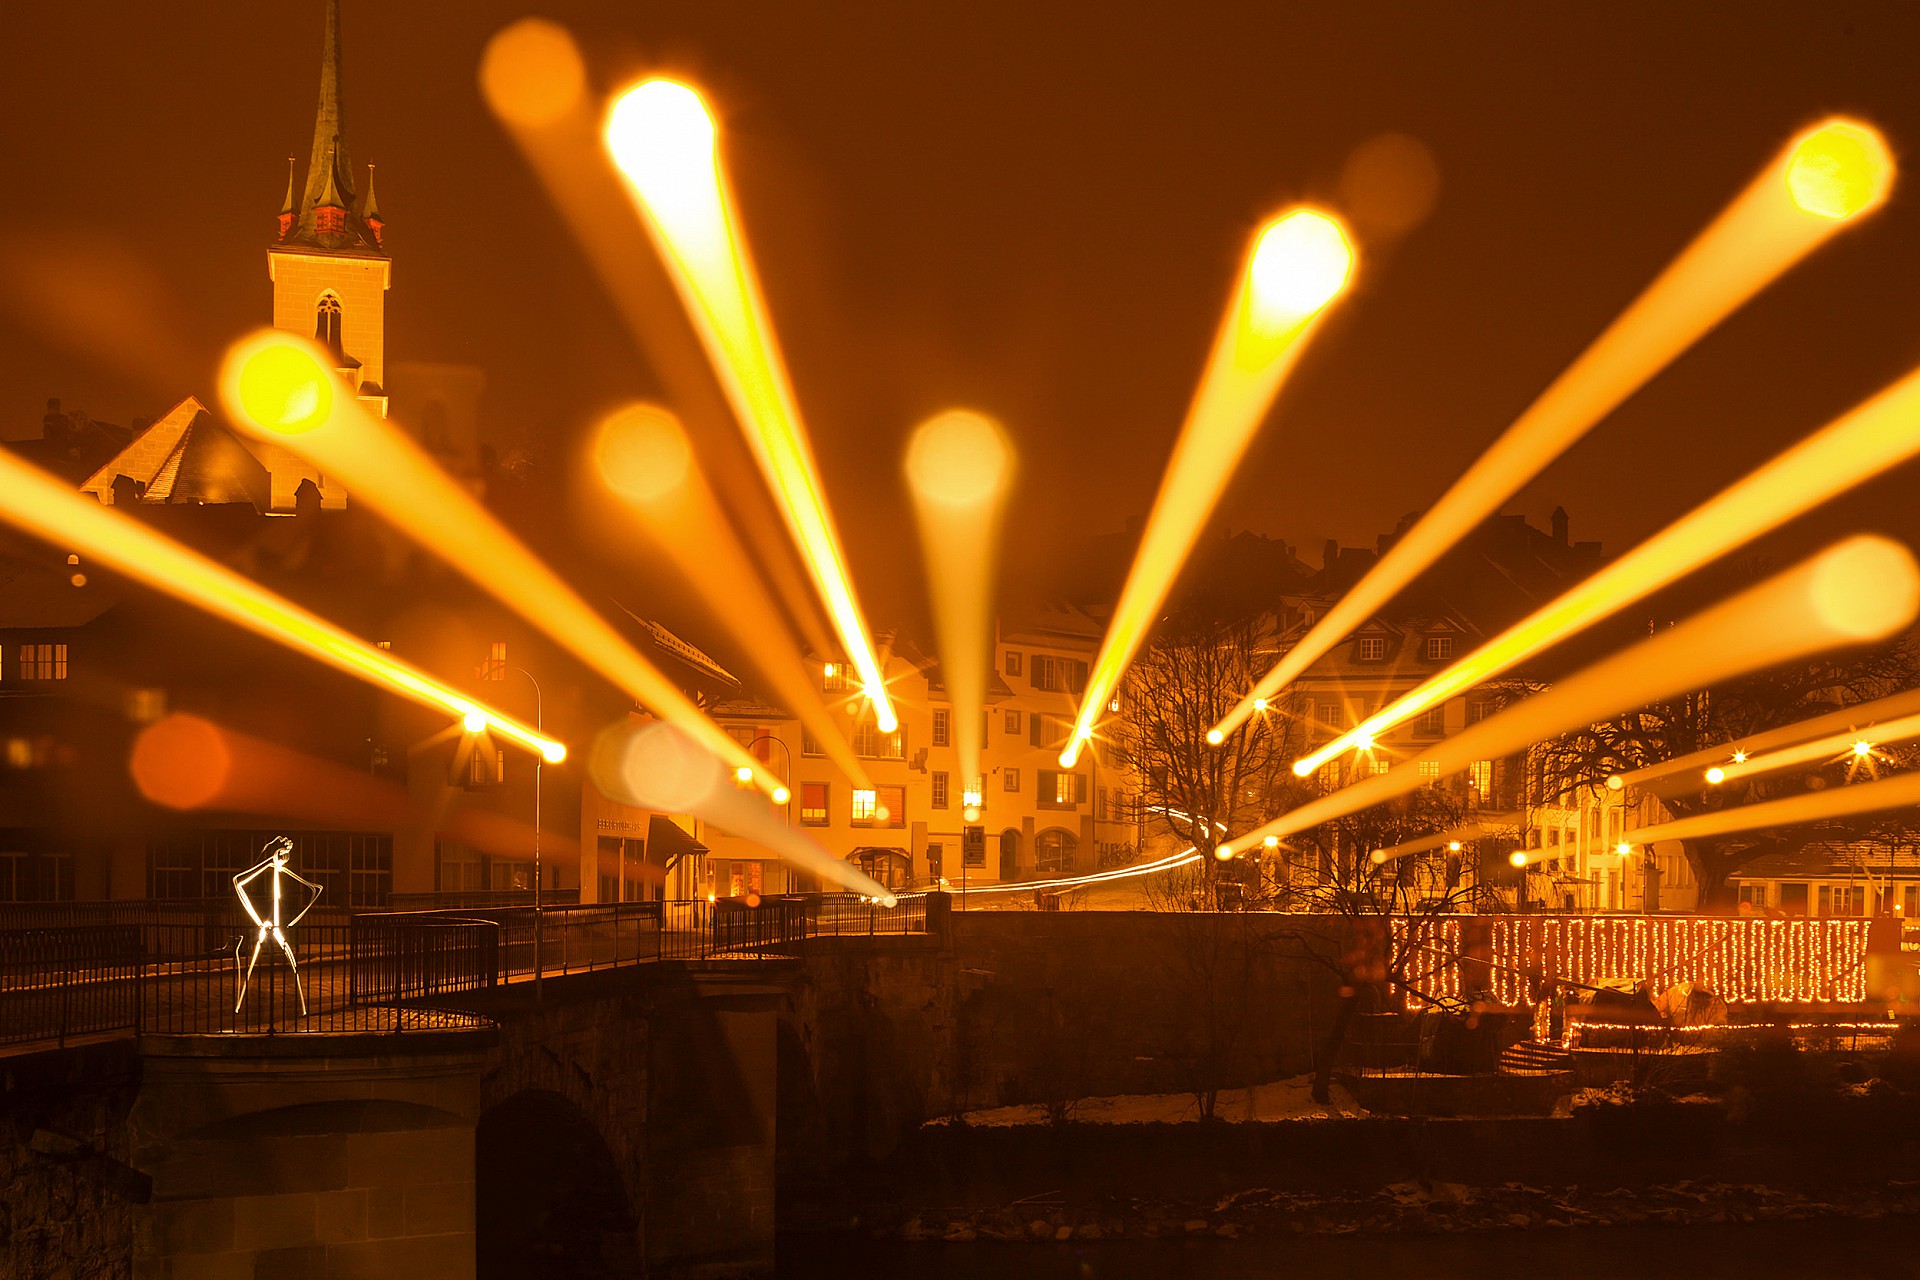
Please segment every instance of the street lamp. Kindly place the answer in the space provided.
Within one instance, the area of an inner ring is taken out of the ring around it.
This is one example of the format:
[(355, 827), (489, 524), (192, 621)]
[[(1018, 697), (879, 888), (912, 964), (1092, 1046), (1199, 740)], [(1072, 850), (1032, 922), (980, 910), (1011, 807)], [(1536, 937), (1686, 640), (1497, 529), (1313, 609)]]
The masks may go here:
[[(543, 752), (535, 756), (534, 822), (533, 845), (535, 867), (534, 888), (534, 937), (535, 949), (534, 960), (536, 1001), (542, 998), (543, 884), (543, 867), (540, 843), (542, 772), (547, 755)], [(543, 696), (537, 680), (526, 668), (514, 666), (506, 668), (525, 676), (533, 687), (536, 703), (535, 732), (543, 734)]]

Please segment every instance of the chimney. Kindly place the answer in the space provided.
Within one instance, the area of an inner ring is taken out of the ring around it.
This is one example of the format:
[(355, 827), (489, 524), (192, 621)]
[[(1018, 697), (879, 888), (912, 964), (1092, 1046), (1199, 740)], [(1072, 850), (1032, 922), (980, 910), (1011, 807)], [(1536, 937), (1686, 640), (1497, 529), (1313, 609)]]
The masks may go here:
[(1323, 545), (1323, 569), (1330, 573), (1336, 566), (1339, 554), (1339, 546), (1336, 539), (1326, 539)]
[(1550, 517), (1552, 539), (1561, 546), (1567, 546), (1569, 539), (1569, 517), (1564, 506), (1556, 506)]

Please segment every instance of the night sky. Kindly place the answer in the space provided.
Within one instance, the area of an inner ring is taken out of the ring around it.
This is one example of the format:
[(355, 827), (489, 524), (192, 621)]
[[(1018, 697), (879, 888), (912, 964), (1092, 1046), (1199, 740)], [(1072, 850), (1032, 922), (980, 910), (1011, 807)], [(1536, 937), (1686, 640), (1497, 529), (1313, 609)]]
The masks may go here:
[[(374, 162), (394, 265), (387, 359), (468, 363), (485, 370), (487, 433), (561, 454), (599, 410), (655, 384), (529, 171), (481, 104), (474, 74), (486, 38), (531, 11), (571, 26), (607, 90), (654, 69), (692, 77), (717, 104), (748, 230), (856, 573), (876, 613), (911, 582), (910, 520), (895, 476), (906, 431), (932, 411), (963, 404), (1004, 420), (1023, 454), (1022, 495), (1009, 555), (1026, 566), (1057, 556), (1071, 530), (1113, 531), (1147, 507), (1246, 238), (1264, 215), (1302, 197), (1342, 206), (1349, 156), (1388, 131), (1420, 140), (1440, 174), (1432, 216), (1398, 237), (1362, 226), (1357, 289), (1327, 326), (1242, 468), (1216, 522), (1285, 536), (1314, 564), (1324, 537), (1360, 544), (1432, 499), (1798, 128), (1835, 111), (1875, 121), (1904, 156), (1920, 141), (1920, 7), (1889, 4), (1165, 5), (652, 3), (385, 4), (345, 0), (346, 122), (354, 163)], [(310, 148), (322, 4), (12, 2), (0, 54), (0, 142), (10, 193), (0, 211), (0, 263), (79, 258), (148, 317), (119, 362), (50, 335), (13, 286), (0, 311), (0, 436), (34, 433), (47, 395), (120, 424), (210, 387), (220, 344), (268, 317), (265, 253), (291, 155)], [(1511, 506), (1541, 524), (1556, 502), (1572, 511), (1574, 535), (1620, 549), (1920, 361), (1920, 209), (1910, 175), (1884, 210), (1798, 267), (1601, 426)], [(1920, 537), (1911, 467), (1774, 539), (1771, 554), (1793, 555), (1827, 533), (1865, 526)]]

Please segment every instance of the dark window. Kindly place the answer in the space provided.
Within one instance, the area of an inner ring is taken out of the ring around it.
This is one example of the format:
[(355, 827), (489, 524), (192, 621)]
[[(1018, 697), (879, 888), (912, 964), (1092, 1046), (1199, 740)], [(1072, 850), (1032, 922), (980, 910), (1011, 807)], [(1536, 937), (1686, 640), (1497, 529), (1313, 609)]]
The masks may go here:
[[(152, 836), (148, 842), (149, 894), (156, 898), (202, 898), (233, 902), (232, 876), (260, 861), (262, 848), (281, 831), (203, 830)], [(392, 887), (392, 837), (386, 834), (345, 832), (286, 832), (294, 844), (292, 868), (322, 886), (321, 908), (380, 907), (387, 905)]]
[(1022, 671), (1022, 653), (1010, 650), (1006, 652), (1005, 663), (1005, 674), (1009, 676), (1019, 676)]
[(943, 771), (933, 771), (931, 775), (931, 806), (935, 809), (944, 810), (949, 808), (949, 774)]
[(820, 826), (829, 824), (829, 784), (822, 782), (808, 782), (801, 785), (800, 819), (803, 825)]
[(337, 297), (328, 293), (320, 299), (317, 307), (315, 339), (337, 354), (343, 353), (341, 332), (342, 324), (341, 306)]
[(950, 746), (950, 710), (937, 708), (932, 711), (932, 745), (942, 747)]

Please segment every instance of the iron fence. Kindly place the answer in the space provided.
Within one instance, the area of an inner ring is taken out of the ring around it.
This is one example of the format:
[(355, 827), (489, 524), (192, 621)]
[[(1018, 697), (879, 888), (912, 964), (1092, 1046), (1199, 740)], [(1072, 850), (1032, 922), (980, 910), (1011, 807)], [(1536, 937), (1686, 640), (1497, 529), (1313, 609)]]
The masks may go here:
[(73, 1037), (138, 1029), (141, 1011), (141, 940), (138, 928), (129, 924), (25, 929), (0, 933), (0, 1044), (50, 1039), (63, 1046)]

